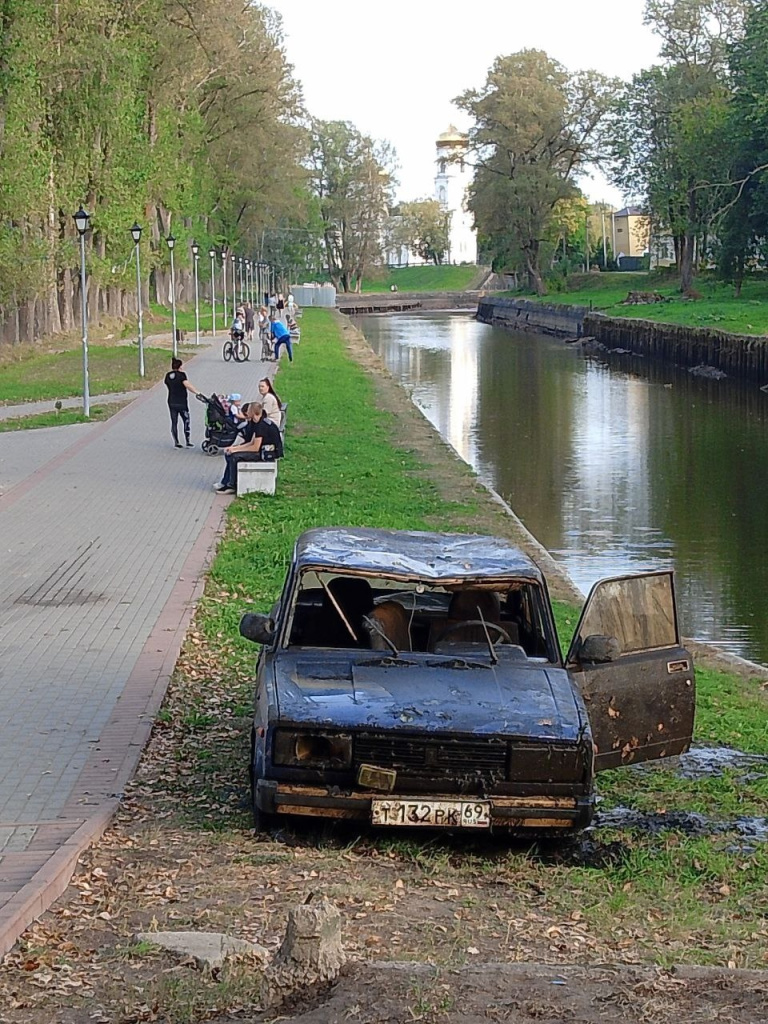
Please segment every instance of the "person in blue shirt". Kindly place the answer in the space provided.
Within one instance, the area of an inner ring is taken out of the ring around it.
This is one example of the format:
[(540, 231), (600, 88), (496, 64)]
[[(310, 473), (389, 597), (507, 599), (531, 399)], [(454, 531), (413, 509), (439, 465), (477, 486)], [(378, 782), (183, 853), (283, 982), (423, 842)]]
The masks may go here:
[(293, 361), (291, 338), (290, 332), (283, 322), (275, 317), (270, 317), (271, 331), (271, 335), (275, 342), (274, 357), (278, 362), (280, 358), (280, 349), (283, 344), (288, 352), (289, 362)]

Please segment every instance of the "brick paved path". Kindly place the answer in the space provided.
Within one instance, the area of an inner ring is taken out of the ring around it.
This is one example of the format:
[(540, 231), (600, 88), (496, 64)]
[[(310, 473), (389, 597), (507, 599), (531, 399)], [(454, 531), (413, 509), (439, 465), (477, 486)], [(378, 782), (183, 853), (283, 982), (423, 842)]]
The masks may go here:
[[(175, 449), (171, 442), (165, 388), (160, 384), (104, 423), (37, 431), (32, 435), (0, 434), (0, 563), (3, 585), (0, 595), (0, 955), (9, 947), (9, 929), (19, 933), (18, 916), (40, 911), (40, 884), (55, 896), (66, 886), (68, 865), (94, 822), (107, 820), (117, 794), (130, 776), (176, 657), (201, 572), (227, 500), (211, 490), (222, 469), (222, 460), (201, 454), (205, 407), (190, 396), (195, 449)], [(257, 395), (257, 380), (274, 365), (223, 363), (218, 342), (185, 364), (191, 381), (204, 392), (240, 392), (246, 400)]]
[[(50, 399), (25, 403), (18, 405), (8, 405), (0, 406), (0, 420), (4, 420), (25, 417), (55, 411), (55, 399)], [(130, 391), (89, 396), (91, 408), (97, 405), (114, 404), (125, 402), (141, 395), (143, 391)], [(82, 398), (66, 398), (60, 400), (62, 409), (75, 409), (80, 410), (82, 406)]]

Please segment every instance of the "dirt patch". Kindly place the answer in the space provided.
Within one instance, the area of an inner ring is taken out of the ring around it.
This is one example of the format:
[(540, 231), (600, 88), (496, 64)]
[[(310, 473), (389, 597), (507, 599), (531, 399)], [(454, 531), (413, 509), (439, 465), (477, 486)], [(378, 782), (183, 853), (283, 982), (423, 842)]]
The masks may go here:
[[(673, 971), (609, 968), (568, 968), (557, 970), (545, 965), (482, 964), (453, 972), (422, 964), (360, 964), (345, 972), (337, 985), (308, 1008), (284, 1012), (278, 1019), (295, 1024), (390, 1024), (409, 1021), (431, 1024), (486, 1024), (490, 1022), (554, 1024), (685, 1024), (689, 1022), (722, 1021), (731, 1024), (751, 1024), (765, 1020), (768, 1009), (768, 974), (691, 969)], [(255, 1022), (270, 1018), (238, 1017), (238, 1021)]]

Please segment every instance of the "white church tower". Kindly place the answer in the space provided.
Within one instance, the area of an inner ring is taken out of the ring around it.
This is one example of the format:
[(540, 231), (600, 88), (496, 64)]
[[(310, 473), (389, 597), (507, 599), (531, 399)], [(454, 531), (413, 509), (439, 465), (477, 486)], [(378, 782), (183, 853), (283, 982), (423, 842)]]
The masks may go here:
[(451, 215), (450, 232), (450, 246), (446, 261), (452, 264), (477, 264), (477, 241), (472, 216), (466, 208), (467, 191), (472, 179), (471, 169), (466, 158), (468, 154), (468, 137), (452, 125), (436, 140), (436, 160), (435, 197)]

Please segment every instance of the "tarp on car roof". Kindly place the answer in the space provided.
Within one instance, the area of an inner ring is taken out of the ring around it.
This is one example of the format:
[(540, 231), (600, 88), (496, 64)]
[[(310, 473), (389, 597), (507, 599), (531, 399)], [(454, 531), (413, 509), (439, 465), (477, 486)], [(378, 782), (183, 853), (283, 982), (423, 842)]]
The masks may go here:
[(541, 581), (542, 575), (535, 563), (518, 548), (499, 538), (481, 535), (328, 527), (311, 529), (298, 538), (295, 549), (297, 567), (373, 573), (429, 581), (493, 578), (504, 579), (512, 577)]

